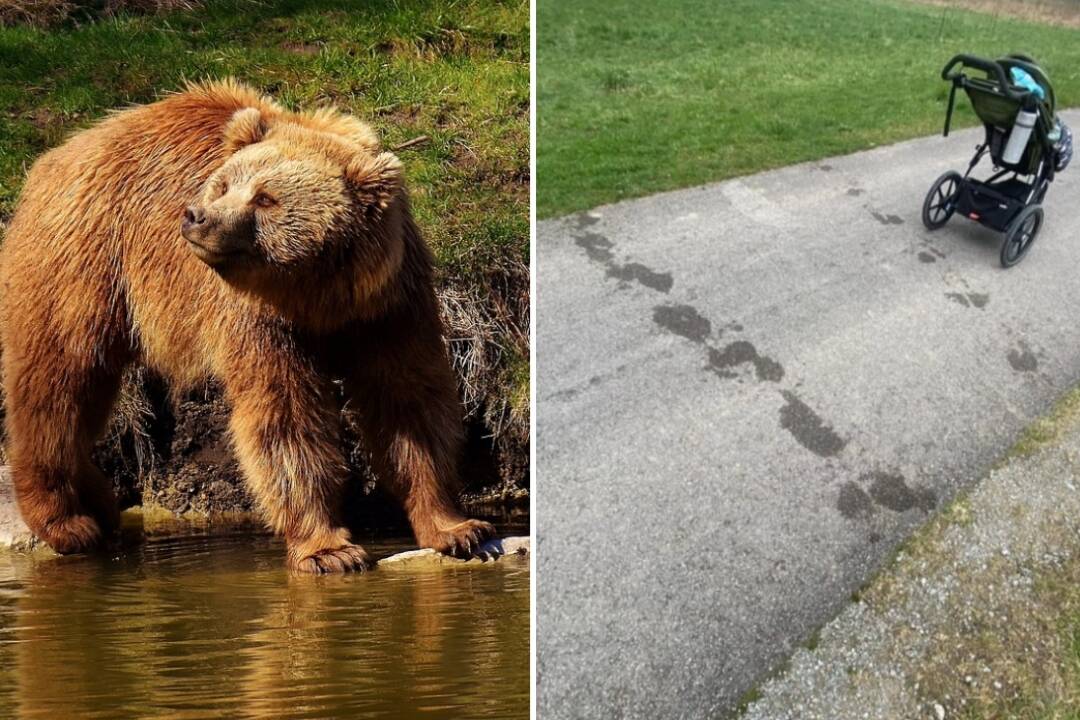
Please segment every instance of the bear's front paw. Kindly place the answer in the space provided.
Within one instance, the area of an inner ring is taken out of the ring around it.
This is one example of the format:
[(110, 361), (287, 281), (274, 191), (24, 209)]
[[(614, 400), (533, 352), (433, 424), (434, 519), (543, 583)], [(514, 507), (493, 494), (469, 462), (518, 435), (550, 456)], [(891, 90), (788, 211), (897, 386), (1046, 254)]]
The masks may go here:
[(443, 554), (463, 559), (467, 559), (475, 556), (484, 542), (494, 536), (495, 530), (491, 523), (470, 519), (444, 529), (437, 530), (427, 543), (421, 542), (422, 545), (426, 545)]
[(336, 548), (319, 550), (294, 560), (290, 562), (295, 570), (306, 573), (319, 574), (357, 572), (362, 572), (375, 568), (375, 563), (368, 554), (361, 546), (349, 543)]
[(72, 515), (49, 523), (39, 530), (38, 534), (47, 544), (60, 554), (67, 554), (85, 552), (100, 544), (102, 537), (102, 531), (100, 526), (94, 518), (88, 515)]

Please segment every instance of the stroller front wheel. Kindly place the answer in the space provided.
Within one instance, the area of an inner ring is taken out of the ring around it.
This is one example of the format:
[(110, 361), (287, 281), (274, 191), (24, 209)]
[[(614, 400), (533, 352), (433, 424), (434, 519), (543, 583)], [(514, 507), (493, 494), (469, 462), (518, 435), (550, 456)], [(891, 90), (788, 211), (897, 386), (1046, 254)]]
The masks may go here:
[(1001, 247), (1000, 257), (1001, 265), (1005, 268), (1009, 268), (1019, 262), (1026, 254), (1035, 240), (1041, 228), (1044, 213), (1040, 205), (1036, 204), (1023, 208), (1014, 220), (1010, 223)]
[(942, 175), (935, 181), (925, 199), (922, 211), (922, 220), (927, 230), (936, 230), (945, 225), (955, 211), (963, 177), (957, 172), (951, 171)]

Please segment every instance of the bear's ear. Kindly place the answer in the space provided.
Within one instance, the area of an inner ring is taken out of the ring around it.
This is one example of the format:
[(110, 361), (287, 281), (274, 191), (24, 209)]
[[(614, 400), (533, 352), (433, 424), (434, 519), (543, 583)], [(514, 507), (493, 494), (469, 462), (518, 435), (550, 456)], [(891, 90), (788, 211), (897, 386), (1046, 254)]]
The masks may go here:
[(250, 107), (235, 111), (224, 130), (224, 144), (228, 152), (232, 153), (248, 145), (260, 142), (264, 137), (267, 131), (267, 125), (259, 109)]
[(344, 114), (333, 108), (321, 108), (313, 112), (301, 116), (301, 122), (315, 129), (341, 136), (355, 143), (368, 152), (378, 152), (382, 149), (377, 135), (371, 126), (350, 115)]
[(361, 153), (354, 157), (347, 165), (344, 172), (345, 179), (363, 205), (381, 209), (385, 209), (401, 190), (403, 182), (401, 161), (392, 153), (384, 152), (377, 155)]

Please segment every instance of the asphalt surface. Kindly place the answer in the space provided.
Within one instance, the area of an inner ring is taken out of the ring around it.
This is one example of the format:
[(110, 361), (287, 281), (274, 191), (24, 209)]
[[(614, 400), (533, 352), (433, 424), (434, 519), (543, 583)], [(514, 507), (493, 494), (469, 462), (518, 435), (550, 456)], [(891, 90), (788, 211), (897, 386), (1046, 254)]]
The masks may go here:
[[(829, 620), (899, 542), (960, 488), (980, 477), (1027, 425), (1080, 378), (1080, 237), (1080, 169), (1070, 167), (1049, 189), (1043, 232), (1024, 262), (1006, 271), (997, 262), (1001, 236), (959, 217), (932, 234), (920, 224), (921, 202), (934, 179), (948, 169), (964, 170), (982, 131), (973, 129), (610, 206), (537, 226), (537, 374), (538, 704), (542, 718), (722, 716), (819, 626)], [(1080, 128), (1080, 112), (1069, 112), (1066, 120)]]

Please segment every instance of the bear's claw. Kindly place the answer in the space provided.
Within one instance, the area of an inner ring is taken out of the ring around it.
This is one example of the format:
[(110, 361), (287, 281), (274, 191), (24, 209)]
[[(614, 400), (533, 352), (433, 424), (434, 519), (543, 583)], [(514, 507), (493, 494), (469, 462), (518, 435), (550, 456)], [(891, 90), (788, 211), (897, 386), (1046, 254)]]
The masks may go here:
[(363, 572), (371, 569), (376, 565), (365, 550), (359, 545), (348, 544), (334, 549), (321, 550), (299, 560), (295, 565), (295, 569), (301, 572), (316, 574)]
[(484, 542), (494, 536), (495, 530), (492, 524), (484, 521), (469, 519), (437, 533), (434, 540), (430, 546), (440, 553), (454, 557), (465, 559), (477, 556), (480, 549)]

